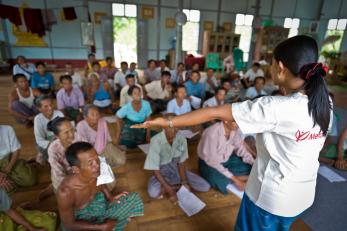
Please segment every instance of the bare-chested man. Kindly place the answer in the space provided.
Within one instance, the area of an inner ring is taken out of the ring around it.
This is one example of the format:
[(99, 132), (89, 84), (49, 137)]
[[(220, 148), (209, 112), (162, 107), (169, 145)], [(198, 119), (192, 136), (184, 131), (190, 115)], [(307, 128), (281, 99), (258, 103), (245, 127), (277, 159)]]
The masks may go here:
[(97, 178), (100, 174), (100, 165), (98, 155), (91, 144), (84, 142), (76, 142), (69, 147), (66, 152), (66, 158), (72, 168), (73, 174), (66, 177), (58, 188), (57, 197), (59, 211), (64, 228), (68, 230), (100, 230), (104, 231), (113, 230), (122, 230), (129, 221), (131, 217), (142, 216), (144, 212), (143, 203), (141, 199), (137, 193), (129, 193), (125, 192), (112, 196), (104, 185), (97, 186)]

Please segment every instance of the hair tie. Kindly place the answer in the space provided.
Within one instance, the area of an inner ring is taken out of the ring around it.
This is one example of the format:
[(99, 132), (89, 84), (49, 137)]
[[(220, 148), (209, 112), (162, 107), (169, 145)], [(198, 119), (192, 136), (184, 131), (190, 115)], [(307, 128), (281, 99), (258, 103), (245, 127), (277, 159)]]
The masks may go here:
[(307, 65), (310, 65), (315, 64), (307, 73), (305, 77), (306, 80), (309, 80), (315, 73), (318, 67), (320, 67), (326, 72), (324, 73), (328, 73), (329, 68), (321, 63), (314, 63), (310, 64)]

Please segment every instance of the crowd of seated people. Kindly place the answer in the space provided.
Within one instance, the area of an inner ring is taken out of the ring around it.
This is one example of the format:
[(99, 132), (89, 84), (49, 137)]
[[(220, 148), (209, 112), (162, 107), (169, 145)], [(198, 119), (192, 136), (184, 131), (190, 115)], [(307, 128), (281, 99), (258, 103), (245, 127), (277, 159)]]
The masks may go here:
[[(157, 198), (166, 193), (173, 202), (177, 200), (176, 191), (183, 185), (189, 190), (205, 192), (212, 187), (225, 194), (229, 193), (228, 184), (234, 184), (238, 189), (243, 190), (253, 162), (256, 157), (256, 151), (251, 137), (246, 137), (231, 121), (215, 121), (209, 124), (202, 133), (198, 145), (198, 155), (199, 175), (191, 172), (186, 168), (185, 163), (189, 156), (186, 138), (179, 134), (177, 128), (167, 128), (159, 132), (148, 129), (131, 129), (132, 125), (142, 123), (161, 112), (167, 118), (176, 115), (181, 115), (201, 107), (212, 107), (244, 100), (253, 100), (269, 93), (264, 91), (265, 79), (260, 67), (256, 62), (243, 78), (233, 72), (223, 76), (210, 69), (200, 72), (198, 63), (186, 71), (184, 63), (178, 63), (175, 70), (170, 70), (165, 60), (160, 60), (159, 65), (153, 60), (148, 60), (148, 67), (141, 76), (136, 69), (136, 63), (121, 62), (120, 68), (115, 68), (113, 57), (107, 57), (103, 68), (94, 54), (90, 54), (83, 74), (78, 73), (70, 62), (66, 64), (64, 73), (59, 78), (60, 83), (59, 88), (55, 83), (53, 75), (46, 71), (44, 62), (37, 62), (36, 67), (27, 61), (24, 56), (19, 56), (13, 70), (14, 87), (9, 94), (8, 110), (18, 123), (22, 123), (27, 127), (33, 126), (38, 153), (36, 160), (39, 164), (48, 165), (51, 170), (51, 185), (46, 190), (57, 197), (59, 212), (64, 230), (85, 229), (97, 229), (114, 227), (120, 231), (129, 221), (131, 217), (144, 215), (143, 204), (139, 194), (125, 192), (115, 195), (109, 191), (117, 187), (116, 180), (111, 188), (109, 184), (96, 185), (101, 169), (101, 157), (112, 168), (124, 165), (126, 161), (126, 150), (136, 148), (139, 144), (150, 143), (149, 152), (144, 163), (144, 169), (153, 171), (147, 190), (150, 198)], [(1, 141), (0, 164), (1, 190), (10, 191), (18, 187), (33, 186), (36, 182), (36, 169), (20, 159), (20, 145), (12, 128), (3, 124), (0, 128)], [(109, 123), (103, 116), (111, 113), (116, 119), (116, 131), (109, 129)], [(340, 151), (337, 156), (336, 165), (346, 166)], [(196, 104), (196, 97), (200, 103)]]

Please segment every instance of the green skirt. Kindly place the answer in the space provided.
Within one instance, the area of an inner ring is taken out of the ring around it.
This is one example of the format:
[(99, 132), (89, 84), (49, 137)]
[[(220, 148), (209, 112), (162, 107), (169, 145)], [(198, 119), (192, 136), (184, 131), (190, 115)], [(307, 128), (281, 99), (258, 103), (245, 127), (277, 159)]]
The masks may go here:
[[(35, 185), (37, 181), (37, 174), (36, 169), (31, 166), (23, 160), (19, 159), (20, 160), (17, 160), (12, 169), (9, 173), (8, 175), (11, 180), (15, 183), (15, 186), (22, 187), (27, 187)], [(11, 154), (0, 160), (0, 169), (4, 169), (9, 163), (11, 158)]]
[[(136, 129), (130, 128), (132, 125), (139, 124), (139, 122), (134, 122), (124, 117), (123, 122), (123, 127), (121, 133), (121, 138), (120, 143), (121, 145), (125, 145), (127, 148), (132, 149), (136, 148), (139, 144), (143, 144), (146, 143), (146, 129)], [(151, 131), (151, 137), (157, 134), (153, 131)]]
[[(226, 188), (227, 185), (231, 183), (231, 179), (228, 178), (214, 168), (207, 165), (205, 161), (201, 159), (199, 159), (199, 169), (200, 175), (206, 179), (212, 187), (218, 190), (224, 194), (228, 194), (228, 192)], [(228, 161), (222, 164), (226, 168), (236, 176), (242, 176), (249, 175), (249, 174), (251, 170), (252, 166), (243, 162), (241, 158), (233, 154), (234, 155), (231, 155)]]

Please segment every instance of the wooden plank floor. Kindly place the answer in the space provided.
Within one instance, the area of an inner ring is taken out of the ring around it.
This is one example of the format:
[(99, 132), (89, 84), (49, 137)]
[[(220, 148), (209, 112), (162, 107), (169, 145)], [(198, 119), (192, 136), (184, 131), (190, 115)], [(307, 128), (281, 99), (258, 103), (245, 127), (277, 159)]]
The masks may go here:
[[(176, 230), (185, 231), (232, 231), (234, 225), (239, 207), (240, 201), (236, 196), (232, 194), (225, 196), (215, 190), (211, 190), (206, 193), (196, 193), (207, 205), (203, 211), (189, 219), (179, 208), (171, 203), (166, 199), (150, 200), (146, 191), (148, 179), (151, 175), (151, 172), (143, 170), (145, 155), (138, 150), (127, 153), (127, 162), (124, 166), (114, 169), (117, 177), (117, 191), (125, 190), (138, 192), (141, 196), (145, 204), (145, 216), (133, 219), (125, 230), (128, 231), (152, 231), (161, 230), (172, 231)], [(24, 128), (23, 126), (16, 124), (14, 120), (7, 112), (7, 95), (12, 86), (12, 82), (9, 75), (0, 75), (0, 124), (7, 124), (13, 126), (22, 145), (21, 156), (26, 159), (36, 156), (37, 152), (35, 148), (34, 141), (33, 130)], [(13, 201), (15, 205), (28, 201), (35, 202), (39, 191), (49, 184), (50, 180), (50, 173), (48, 167), (38, 167), (39, 175), (39, 184), (31, 188), (21, 189), (12, 195)], [(193, 143), (189, 145), (189, 153), (188, 168), (194, 172), (197, 172), (197, 160), (196, 149), (197, 143)], [(53, 196), (37, 204), (35, 208), (45, 211), (56, 211), (56, 201)], [(306, 224), (299, 219), (293, 225), (291, 229), (297, 231), (306, 231), (311, 229)]]

